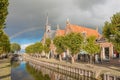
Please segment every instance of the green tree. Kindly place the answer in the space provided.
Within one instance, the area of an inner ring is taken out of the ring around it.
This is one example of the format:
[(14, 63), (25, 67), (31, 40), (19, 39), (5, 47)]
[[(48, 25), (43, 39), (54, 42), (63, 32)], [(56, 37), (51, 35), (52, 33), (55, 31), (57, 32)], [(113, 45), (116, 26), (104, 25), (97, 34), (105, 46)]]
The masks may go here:
[(48, 60), (49, 58), (50, 47), (51, 41), (48, 37), (45, 41), (44, 47), (45, 55), (46, 53)]
[(107, 41), (111, 41), (114, 45), (114, 47), (118, 50), (116, 51), (120, 52), (120, 12), (119, 12), (115, 14), (110, 18), (111, 20), (111, 22), (105, 22), (103, 29), (103, 33), (104, 37), (105, 37), (109, 40)]
[(0, 0), (0, 30), (4, 28), (5, 26), (5, 21), (8, 14), (8, 10), (7, 10), (9, 2), (8, 4), (8, 0)]
[(34, 44), (32, 44), (30, 45), (25, 48), (25, 52), (29, 54), (33, 54), (34, 52)]
[(43, 46), (41, 42), (37, 42), (34, 44), (32, 44), (28, 46), (25, 48), (25, 52), (31, 55), (35, 55), (37, 58), (40, 54), (40, 52), (41, 54), (43, 50)]
[(41, 54), (40, 53), (42, 52), (43, 48), (43, 46), (41, 42), (36, 42), (34, 45), (34, 52)]
[(8, 37), (5, 33), (3, 29), (5, 28), (5, 22), (8, 12), (7, 8), (9, 3), (8, 4), (8, 0), (0, 0), (0, 54), (7, 53), (10, 51), (10, 42)]
[(50, 38), (47, 38), (45, 42), (46, 46), (50, 47), (51, 42)]
[(83, 42), (83, 36), (79, 33), (69, 33), (71, 34), (67, 34), (65, 37), (65, 43), (66, 47), (70, 50), (72, 57), (72, 63), (74, 63), (74, 56), (80, 51), (82, 42)]
[(10, 51), (10, 42), (8, 37), (3, 31), (3, 33), (0, 37), (0, 54), (7, 53)]
[(61, 60), (61, 55), (65, 50), (64, 40), (64, 36), (58, 36), (54, 38), (53, 42), (56, 47), (56, 51), (59, 55), (59, 59), (61, 62), (62, 58)]
[(11, 52), (13, 53), (17, 52), (18, 54), (18, 51), (22, 50), (21, 49), (20, 45), (17, 43), (12, 43), (11, 46)]
[(50, 49), (45, 43), (44, 48), (44, 50), (46, 54), (48, 54), (50, 50)]
[(93, 63), (93, 58), (95, 53), (96, 54), (100, 52), (100, 47), (97, 43), (96, 45), (96, 37), (95, 36), (91, 36), (89, 37), (88, 37), (86, 41), (83, 45), (82, 47), (88, 54), (89, 52), (90, 58), (90, 63)]

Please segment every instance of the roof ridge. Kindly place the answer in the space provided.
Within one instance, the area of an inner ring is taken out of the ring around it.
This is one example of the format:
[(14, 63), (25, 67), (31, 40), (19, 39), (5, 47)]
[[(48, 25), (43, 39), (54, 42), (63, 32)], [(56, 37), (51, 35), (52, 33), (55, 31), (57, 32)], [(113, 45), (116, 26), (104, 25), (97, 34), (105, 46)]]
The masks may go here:
[(97, 30), (87, 27), (74, 24), (69, 24), (75, 26), (76, 27), (85, 28), (86, 29), (95, 30), (95, 31)]

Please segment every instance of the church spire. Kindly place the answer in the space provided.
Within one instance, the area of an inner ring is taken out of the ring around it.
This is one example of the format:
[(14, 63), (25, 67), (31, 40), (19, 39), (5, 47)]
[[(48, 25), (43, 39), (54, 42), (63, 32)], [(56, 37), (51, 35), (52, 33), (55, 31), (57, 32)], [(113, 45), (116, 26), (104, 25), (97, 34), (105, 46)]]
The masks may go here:
[(48, 24), (48, 14), (47, 12), (46, 24), (47, 27)]
[(47, 32), (48, 22), (48, 12), (47, 14), (46, 21), (45, 28), (45, 32)]

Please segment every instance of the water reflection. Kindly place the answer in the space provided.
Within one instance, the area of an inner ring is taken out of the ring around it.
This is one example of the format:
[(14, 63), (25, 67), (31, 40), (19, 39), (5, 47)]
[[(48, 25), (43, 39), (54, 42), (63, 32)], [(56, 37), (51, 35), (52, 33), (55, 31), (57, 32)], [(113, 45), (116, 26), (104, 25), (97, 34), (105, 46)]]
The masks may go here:
[(27, 71), (32, 75), (33, 75), (34, 79), (37, 80), (51, 80), (48, 74), (43, 74), (42, 71), (38, 71), (36, 70), (27, 63), (26, 66)]
[(79, 79), (73, 76), (70, 76), (66, 74), (61, 73), (58, 71), (54, 71), (43, 67), (39, 66), (40, 67), (39, 70), (35, 70), (32, 66), (27, 63), (26, 67), (28, 72), (34, 76), (35, 80), (94, 80), (96, 79), (86, 77), (84, 76), (79, 76)]
[(12, 68), (16, 68), (20, 66), (20, 62), (18, 61), (16, 62), (11, 62)]
[(11, 76), (12, 80), (94, 80), (96, 79), (86, 77), (84, 76), (79, 76), (79, 78), (74, 77), (76, 76), (72, 76), (74, 74), (71, 74), (71, 76), (63, 73), (59, 72), (59, 70), (57, 71), (52, 70), (39, 66), (40, 67), (39, 70), (34, 69), (31, 65), (25, 62), (13, 62), (12, 65), (11, 72)]
[(11, 65), (12, 63), (11, 74), (11, 80), (34, 80), (34, 78), (27, 72), (25, 67), (26, 65), (26, 63), (24, 62), (12, 62)]

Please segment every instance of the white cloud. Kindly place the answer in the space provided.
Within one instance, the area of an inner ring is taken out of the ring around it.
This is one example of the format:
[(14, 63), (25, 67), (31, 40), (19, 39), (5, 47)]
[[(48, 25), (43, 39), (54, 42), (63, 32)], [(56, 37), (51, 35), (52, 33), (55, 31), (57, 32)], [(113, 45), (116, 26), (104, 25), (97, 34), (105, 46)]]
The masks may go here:
[(21, 50), (23, 50), (28, 46), (34, 43), (29, 43), (27, 44), (22, 44), (21, 46)]

